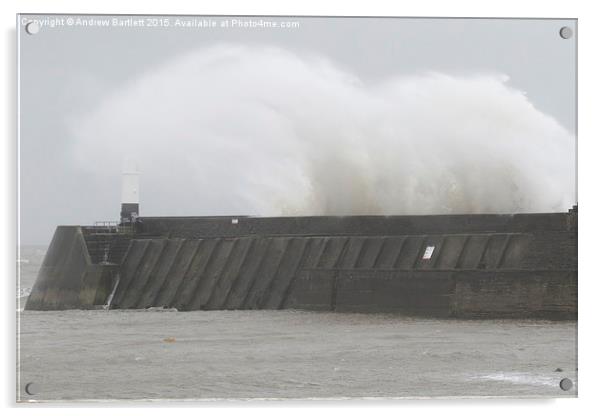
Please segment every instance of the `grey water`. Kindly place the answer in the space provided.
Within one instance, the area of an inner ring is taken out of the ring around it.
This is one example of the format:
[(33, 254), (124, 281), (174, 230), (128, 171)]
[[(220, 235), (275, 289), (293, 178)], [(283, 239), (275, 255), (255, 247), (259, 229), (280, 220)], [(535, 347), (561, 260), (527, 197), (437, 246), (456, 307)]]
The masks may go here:
[[(155, 309), (135, 311), (110, 310), (41, 312), (18, 310), (19, 340), (17, 397), (19, 401), (158, 400), (283, 398), (316, 398), (494, 396), (499, 397), (575, 397), (577, 393), (577, 322), (562, 322), (515, 320), (447, 320), (421, 319), (385, 314), (352, 314), (298, 311), (208, 311), (188, 312)], [(31, 262), (20, 264), (34, 271), (41, 262), (33, 249)], [(562, 378), (570, 378), (575, 385), (565, 392), (558, 386)], [(34, 395), (27, 394), (24, 387), (29, 383), (35, 384)], [(21, 268), (22, 284), (33, 280)]]
[(20, 246), (20, 257), (17, 261), (17, 265), (20, 273), (20, 280), (17, 286), (17, 299), (21, 299), (22, 303), (25, 301), (31, 290), (47, 249), (47, 246), (36, 245)]

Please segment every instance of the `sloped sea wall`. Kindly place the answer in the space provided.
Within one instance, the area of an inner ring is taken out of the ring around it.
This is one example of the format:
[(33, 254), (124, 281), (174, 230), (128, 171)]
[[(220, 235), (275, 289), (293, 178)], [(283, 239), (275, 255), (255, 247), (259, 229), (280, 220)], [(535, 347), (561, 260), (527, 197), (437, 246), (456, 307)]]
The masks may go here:
[[(128, 240), (127, 249), (119, 256), (109, 254), (105, 257), (119, 259), (119, 263), (93, 264), (84, 254), (87, 239), (77, 232), (59, 227), (47, 256), (49, 262), (41, 272), (26, 309), (55, 309), (91, 306), (90, 273), (96, 267), (111, 269), (98, 283), (93, 303), (115, 288), (110, 308), (136, 308), (163, 307), (181, 310), (250, 309), (298, 309), (364, 312), (389, 312), (423, 316), (491, 318), (517, 317), (526, 318), (575, 319), (577, 312), (577, 212), (548, 214), (360, 217), (143, 217)], [(88, 292), (85, 302), (75, 303), (78, 286)], [(122, 246), (125, 237), (115, 236)]]

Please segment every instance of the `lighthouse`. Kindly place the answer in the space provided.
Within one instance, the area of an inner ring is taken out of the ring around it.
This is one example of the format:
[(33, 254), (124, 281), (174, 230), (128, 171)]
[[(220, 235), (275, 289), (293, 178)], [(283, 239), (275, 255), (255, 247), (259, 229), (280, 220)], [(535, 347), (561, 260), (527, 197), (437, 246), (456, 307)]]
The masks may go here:
[(127, 160), (124, 164), (122, 179), (122, 185), (121, 208), (120, 219), (121, 225), (126, 225), (134, 223), (139, 215), (139, 177), (140, 173), (137, 164), (131, 160)]

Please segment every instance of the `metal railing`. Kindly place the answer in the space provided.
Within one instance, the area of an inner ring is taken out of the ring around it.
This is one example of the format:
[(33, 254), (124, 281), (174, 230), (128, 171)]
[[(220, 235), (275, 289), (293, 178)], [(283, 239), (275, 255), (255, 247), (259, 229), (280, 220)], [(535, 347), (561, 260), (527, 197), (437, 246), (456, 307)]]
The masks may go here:
[(115, 234), (132, 234), (134, 230), (133, 224), (121, 224), (117, 221), (95, 221), (93, 227), (90, 234), (102, 234), (106, 233)]
[(133, 224), (121, 224), (117, 221), (97, 221), (91, 226), (83, 227), (84, 236), (88, 250), (92, 260), (96, 264), (104, 264), (113, 261), (112, 259), (119, 259), (129, 244), (129, 240), (134, 233), (134, 229)]

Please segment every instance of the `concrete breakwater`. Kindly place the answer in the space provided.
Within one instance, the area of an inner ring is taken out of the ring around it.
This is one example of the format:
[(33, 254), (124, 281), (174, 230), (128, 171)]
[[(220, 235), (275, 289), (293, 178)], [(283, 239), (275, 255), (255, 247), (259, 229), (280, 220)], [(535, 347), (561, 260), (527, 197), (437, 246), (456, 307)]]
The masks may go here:
[(154, 307), (176, 308), (180, 310), (258, 309), (296, 309), (371, 312), (393, 312), (411, 315), (470, 318), (522, 318), (577, 319), (577, 211), (572, 210), (567, 213), (500, 215), (299, 217), (141, 217), (133, 229), (126, 231), (100, 227), (58, 226), (26, 306), (30, 310), (80, 309), (101, 307), (113, 293), (110, 308), (131, 309)]

